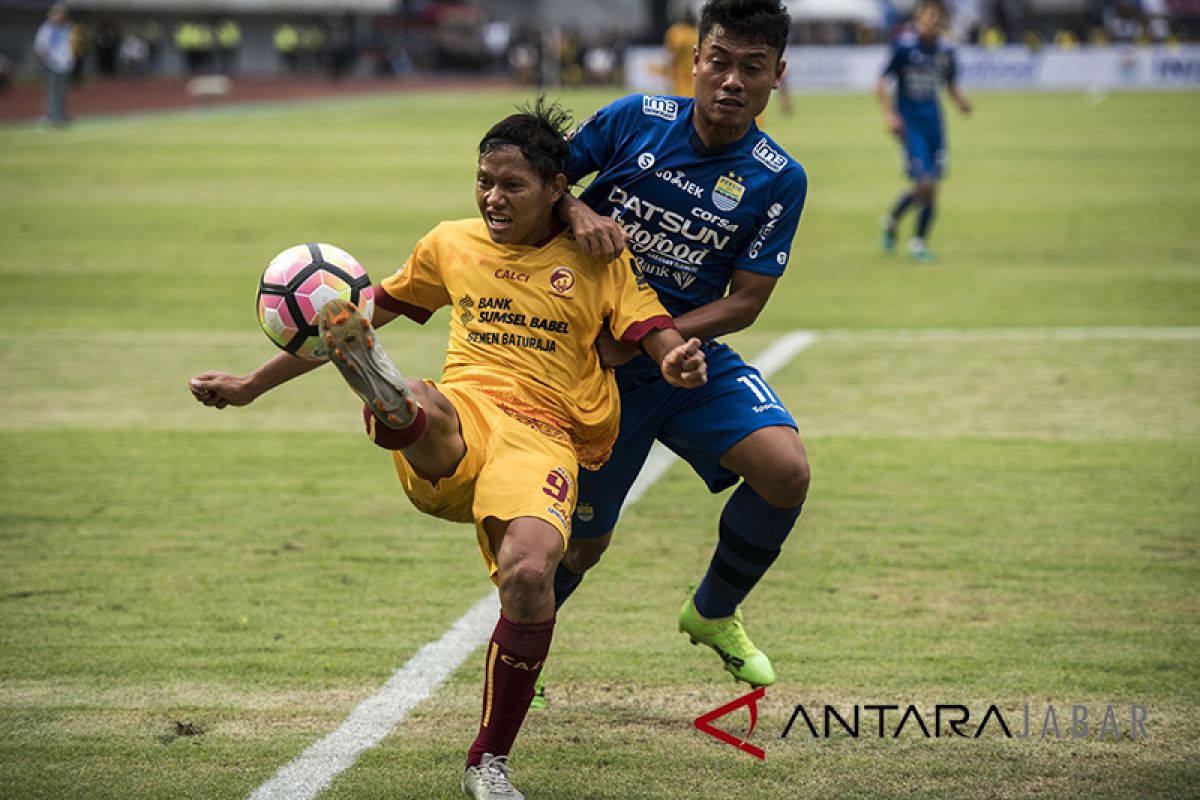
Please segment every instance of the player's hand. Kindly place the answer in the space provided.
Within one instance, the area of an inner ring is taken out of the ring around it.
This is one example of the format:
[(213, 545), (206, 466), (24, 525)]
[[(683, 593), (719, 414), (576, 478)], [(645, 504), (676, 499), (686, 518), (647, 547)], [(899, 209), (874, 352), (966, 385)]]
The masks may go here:
[(904, 122), (900, 115), (894, 111), (889, 111), (886, 122), (889, 132), (894, 136), (898, 138), (902, 138), (904, 133)]
[(249, 387), (246, 380), (223, 372), (209, 371), (193, 377), (189, 382), (189, 388), (195, 399), (202, 404), (220, 409), (230, 405), (245, 406), (252, 402), (258, 396)]
[(608, 260), (615, 259), (624, 250), (626, 243), (626, 234), (617, 221), (610, 217), (599, 215), (580, 202), (573, 207), (570, 213), (570, 224), (571, 230), (584, 253)]
[(957, 104), (960, 111), (963, 115), (970, 115), (973, 110), (973, 104), (966, 96), (960, 96)]
[(707, 369), (704, 354), (700, 348), (701, 344), (699, 338), (692, 338), (673, 349), (664, 357), (661, 368), (663, 376), (669, 384), (682, 388), (695, 388), (705, 384), (707, 380)]
[(615, 339), (607, 327), (602, 329), (595, 343), (601, 366), (607, 368), (614, 368), (629, 362), (640, 353), (640, 349), (628, 345)]

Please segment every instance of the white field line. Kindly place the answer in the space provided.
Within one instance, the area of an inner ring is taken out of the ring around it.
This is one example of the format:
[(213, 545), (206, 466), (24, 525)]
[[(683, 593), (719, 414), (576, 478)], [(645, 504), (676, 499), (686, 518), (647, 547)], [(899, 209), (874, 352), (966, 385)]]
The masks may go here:
[[(471, 653), (488, 641), (499, 614), (498, 596), (490, 591), (450, 627), (440, 640), (425, 645), (374, 694), (356, 707), (338, 729), (311, 746), (248, 796), (248, 800), (311, 800), (321, 793), (337, 775), (351, 766), (363, 752), (374, 747), (419, 704), (430, 697)], [(809, 331), (795, 331), (778, 338), (753, 361), (766, 377), (776, 371), (817, 340), (817, 334)], [(657, 442), (621, 510), (637, 502), (674, 462), (676, 456)]]
[(310, 747), (249, 796), (249, 800), (310, 800), (324, 790), (337, 775), (352, 765), (363, 752), (375, 746), (418, 704), (431, 696), (465, 659), (487, 640), (496, 623), (499, 607), (498, 596), (490, 591), (450, 627), (440, 640), (425, 645), (384, 684), (379, 691), (361, 703), (338, 729)]

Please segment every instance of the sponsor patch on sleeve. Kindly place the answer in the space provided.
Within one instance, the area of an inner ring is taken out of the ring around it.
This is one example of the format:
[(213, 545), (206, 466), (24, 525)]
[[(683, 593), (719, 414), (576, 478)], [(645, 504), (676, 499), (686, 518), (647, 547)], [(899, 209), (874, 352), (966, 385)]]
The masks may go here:
[(773, 172), (777, 173), (783, 170), (787, 165), (788, 161), (787, 157), (770, 146), (765, 138), (759, 140), (754, 147), (752, 153), (753, 157)]
[(643, 101), (642, 110), (645, 115), (658, 117), (668, 121), (676, 121), (679, 108), (678, 102), (670, 98), (655, 96), (644, 96)]

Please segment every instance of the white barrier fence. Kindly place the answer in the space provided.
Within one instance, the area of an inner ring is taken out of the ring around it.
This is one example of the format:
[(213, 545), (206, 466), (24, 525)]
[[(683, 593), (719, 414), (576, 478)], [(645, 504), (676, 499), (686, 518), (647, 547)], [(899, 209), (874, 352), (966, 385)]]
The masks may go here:
[[(1088, 47), (1075, 50), (1044, 49), (1036, 53), (1019, 46), (991, 49), (966, 46), (958, 48), (959, 82), (965, 89), (1033, 90), (1094, 90), (1187, 88), (1200, 89), (1200, 46), (1174, 47)], [(889, 55), (887, 46), (791, 46), (787, 51), (787, 83), (789, 91), (867, 91), (873, 86)], [(632, 92), (661, 93), (667, 91), (661, 70), (663, 49), (652, 47), (633, 47), (626, 54), (627, 85)]]

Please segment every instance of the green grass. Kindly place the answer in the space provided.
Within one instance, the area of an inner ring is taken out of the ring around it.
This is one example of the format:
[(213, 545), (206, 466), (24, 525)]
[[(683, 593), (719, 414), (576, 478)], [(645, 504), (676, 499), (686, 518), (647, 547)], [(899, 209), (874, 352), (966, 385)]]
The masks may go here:
[[(623, 520), (614, 548), (561, 615), (549, 673), (551, 710), (529, 718), (515, 757), (517, 783), (532, 798), (1045, 797), (1200, 797), (1200, 596), (1200, 340), (1189, 334), (1060, 339), (1038, 328), (1200, 326), (1199, 94), (1115, 94), (1097, 106), (1074, 94), (980, 96), (977, 116), (951, 125), (953, 166), (936, 224), (936, 268), (878, 255), (874, 224), (902, 183), (869, 97), (798, 97), (795, 117), (770, 116), (771, 132), (809, 168), (811, 193), (790, 269), (754, 330), (733, 339), (753, 355), (786, 330), (817, 329), (822, 337), (771, 380), (801, 423), (815, 475), (802, 525), (746, 609), (753, 636), (774, 658), (782, 680), (765, 698), (754, 740), (769, 753), (762, 764), (693, 730), (694, 717), (741, 694), (708, 653), (688, 647), (672, 623), (685, 589), (705, 569), (722, 501), (676, 465)], [(386, 456), (362, 442), (354, 403), (334, 374), (315, 373), (245, 409), (210, 410), (191, 402), (185, 380), (202, 369), (249, 370), (272, 351), (253, 323), (252, 296), (260, 268), (282, 247), (314, 238), (347, 247), (378, 277), (400, 265), (417, 237), (442, 218), (471, 215), (472, 146), (519, 96), (494, 93), (408, 96), (82, 124), (62, 135), (0, 127), (0, 303), (9, 334), (0, 341), (0, 798), (241, 798), (328, 731), (489, 588), (469, 529), (420, 516), (407, 505)], [(458, 765), (477, 724), (480, 664), (473, 656), (444, 688), (330, 786), (326, 798), (454, 798)], [(1033, 739), (875, 738), (779, 736), (796, 706), (967, 703), (976, 715), (994, 702), (1011, 722), (1030, 704)], [(422, 328), (399, 322), (383, 334), (407, 373), (437, 376), (445, 335), (442, 314)], [(1147, 740), (1068, 737), (1070, 706), (1087, 704), (1094, 722), (1113, 703), (1127, 735), (1129, 704), (1147, 706)], [(1047, 703), (1058, 709), (1064, 739), (1036, 737)], [(594, 92), (565, 98), (580, 116), (606, 99)], [(735, 733), (749, 724), (742, 711), (720, 723)]]

